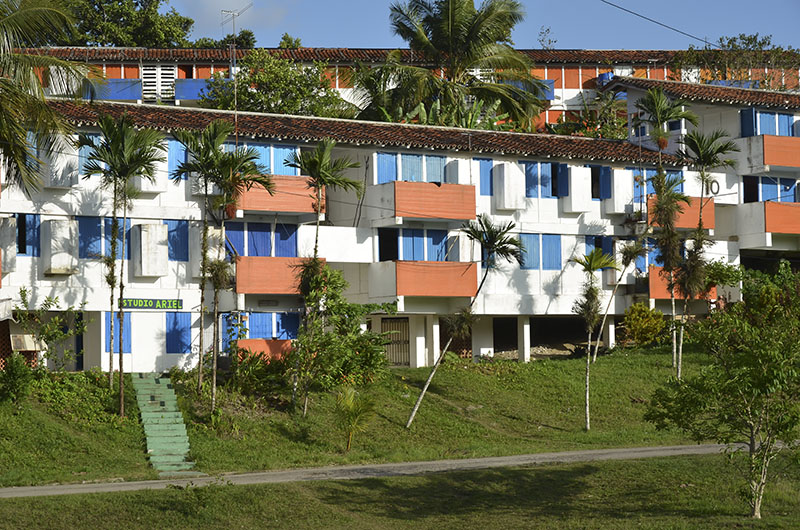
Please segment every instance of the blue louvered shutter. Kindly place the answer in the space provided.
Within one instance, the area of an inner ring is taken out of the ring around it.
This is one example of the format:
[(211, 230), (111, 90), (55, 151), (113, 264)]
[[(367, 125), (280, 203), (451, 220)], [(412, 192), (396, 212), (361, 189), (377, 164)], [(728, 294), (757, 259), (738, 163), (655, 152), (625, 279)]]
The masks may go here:
[(761, 177), (761, 201), (777, 201), (779, 196), (778, 179), (769, 177)]
[(600, 182), (600, 199), (610, 199), (612, 194), (612, 171), (611, 167), (605, 166), (601, 166), (600, 169), (599, 184)]
[(759, 134), (762, 135), (777, 135), (776, 113), (772, 112), (758, 112)]
[(523, 259), (521, 267), (522, 269), (531, 270), (538, 270), (540, 267), (540, 257), (539, 246), (540, 234), (528, 234), (524, 233), (519, 235), (523, 248)]
[(684, 183), (683, 174), (682, 170), (675, 170), (673, 171), (667, 171), (666, 175), (668, 179), (674, 180), (679, 182), (675, 189), (678, 192), (682, 193), (684, 189)]
[(779, 113), (778, 116), (778, 136), (793, 136), (793, 130), (794, 116), (790, 114)]
[(543, 234), (542, 237), (542, 270), (561, 270), (562, 266), (561, 251), (561, 235)]
[(244, 245), (244, 224), (241, 222), (226, 222), (225, 227), (226, 250), (231, 258), (234, 256), (234, 249), (237, 256), (245, 256)]
[[(131, 315), (128, 311), (124, 316), (123, 320), (124, 321), (122, 354), (131, 353), (131, 338), (132, 334), (131, 325)], [(115, 320), (115, 333), (113, 345), (113, 353), (119, 353), (119, 339), (120, 321), (118, 312), (113, 313)], [(110, 333), (112, 314), (111, 312), (105, 312), (105, 327), (106, 333), (104, 343), (104, 348), (107, 353), (109, 350), (109, 345), (108, 341)]]
[(102, 254), (102, 222), (100, 217), (95, 217), (77, 216), (78, 226), (79, 248), (79, 258), (84, 259), (94, 259), (99, 258)]
[(259, 312), (255, 313), (250, 313), (248, 325), (249, 329), (249, 338), (254, 339), (272, 339), (273, 335), (272, 330), (272, 324), (273, 314), (268, 312)]
[(270, 153), (270, 144), (258, 144), (253, 144), (249, 146), (258, 153), (258, 162), (262, 167), (266, 175), (272, 173), (271, 166), (272, 168)]
[[(125, 259), (130, 259), (130, 232), (131, 226), (130, 219), (127, 219), (123, 230), (122, 219), (117, 218), (118, 233), (116, 254), (115, 259), (121, 259), (122, 255), (122, 238), (124, 233), (125, 241)], [(111, 250), (112, 218), (104, 218), (104, 256), (110, 256)]]
[(653, 180), (657, 173), (657, 170), (653, 169), (648, 169), (645, 171), (646, 185), (646, 191), (647, 195), (651, 195), (655, 194), (654, 184)]
[(296, 168), (291, 167), (286, 164), (286, 160), (294, 153), (298, 150), (296, 146), (275, 145), (277, 146), (273, 146), (274, 160), (274, 175), (285, 175), (294, 176), (298, 174)]
[(276, 316), (276, 324), (277, 326), (276, 335), (278, 339), (296, 339), (299, 328), (300, 319), (298, 313), (278, 313)]
[(651, 238), (647, 238), (647, 243), (649, 250), (647, 256), (648, 266), (658, 265), (659, 266), (663, 264), (660, 251), (655, 244), (655, 240)]
[(423, 229), (402, 229), (402, 245), (403, 255), (402, 259), (408, 261), (422, 261), (424, 258), (424, 244)]
[(476, 159), (479, 163), (479, 179), (480, 196), (489, 196), (493, 195), (493, 177), (492, 173), (493, 165), (493, 160), (489, 159)]
[(588, 255), (596, 248), (595, 239), (597, 236), (590, 235), (586, 235), (585, 238), (585, 255)]
[(427, 261), (446, 261), (447, 235), (447, 231), (443, 230), (429, 230), (427, 232)]
[(164, 220), (164, 224), (168, 226), (168, 259), (171, 261), (189, 261), (189, 223), (185, 220)]
[(602, 236), (602, 249), (603, 253), (608, 255), (612, 257), (614, 256), (614, 242), (613, 237), (609, 236)]
[(166, 312), (166, 354), (186, 354), (191, 353), (191, 313), (185, 312)]
[(382, 184), (392, 182), (397, 180), (397, 157), (395, 153), (378, 152), (377, 155), (377, 176), (378, 184)]
[(434, 182), (445, 183), (445, 176), (446, 158), (442, 156), (426, 155), (425, 160), (427, 182)]
[(756, 125), (756, 111), (753, 107), (740, 110), (741, 137), (748, 137), (755, 136), (757, 128)]
[(291, 224), (279, 224), (276, 225), (275, 240), (275, 255), (278, 257), (297, 257), (297, 225)]
[[(184, 146), (177, 140), (171, 137), (168, 141), (167, 151), (168, 165), (168, 171), (171, 178), (174, 175), (180, 165), (186, 161), (186, 151)], [(187, 176), (185, 173), (182, 177), (183, 181), (187, 179)]]
[[(92, 151), (93, 151), (93, 147), (88, 145), (82, 145), (79, 149), (79, 173), (84, 176), (86, 175), (86, 164), (88, 163), (89, 157)], [(87, 134), (86, 137), (88, 139), (96, 146), (99, 141), (99, 135), (95, 134)]]
[(41, 222), (39, 214), (19, 214), (25, 216), (25, 252), (20, 254), (39, 258), (41, 245), (40, 244), (40, 224)]
[(779, 181), (780, 202), (794, 202), (796, 193), (796, 185), (797, 181), (794, 179), (789, 179), (781, 178)]
[(539, 164), (534, 162), (520, 162), (523, 166), (525, 174), (525, 196), (528, 198), (538, 198), (538, 170)]
[(567, 164), (557, 164), (557, 197), (565, 197), (569, 195), (569, 169)]
[(539, 187), (541, 191), (541, 198), (555, 198), (554, 189), (554, 181), (552, 173), (553, 165), (552, 163), (541, 163), (539, 166)]
[(267, 257), (271, 255), (271, 225), (266, 223), (248, 223), (247, 227), (248, 239), (248, 256), (262, 256)]
[(419, 182), (423, 181), (422, 174), (422, 155), (406, 154), (401, 154), (402, 181)]

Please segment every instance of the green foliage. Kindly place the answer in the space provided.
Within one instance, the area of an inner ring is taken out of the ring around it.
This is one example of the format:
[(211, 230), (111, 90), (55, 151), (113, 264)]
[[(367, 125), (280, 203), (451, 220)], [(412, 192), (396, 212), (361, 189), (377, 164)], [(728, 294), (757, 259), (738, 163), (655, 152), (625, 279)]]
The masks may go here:
[[(116, 392), (108, 388), (107, 380), (102, 372), (96, 369), (72, 373), (52, 372), (41, 370), (36, 372), (36, 377), (33, 383), (33, 396), (41, 403), (45, 404), (50, 412), (68, 421), (85, 425), (93, 425), (118, 421), (115, 399)], [(135, 393), (127, 392), (126, 408), (135, 412)]]
[(282, 36), (277, 48), (286, 49), (292, 49), (299, 48), (302, 46), (300, 38), (295, 38), (291, 36), (285, 32)]
[(65, 365), (83, 352), (66, 347), (66, 343), (75, 337), (84, 333), (89, 322), (83, 319), (83, 303), (77, 310), (72, 306), (60, 310), (58, 297), (46, 297), (38, 309), (30, 309), (29, 295), (26, 287), (21, 287), (19, 292), (20, 296), (20, 304), (14, 307), (16, 320), (25, 333), (32, 335), (37, 342), (45, 347), (41, 353), (44, 358), (52, 362), (59, 369), (63, 369)]
[(684, 119), (697, 127), (699, 118), (692, 112), (683, 108), (689, 105), (687, 101), (680, 99), (670, 99), (660, 87), (647, 90), (646, 94), (635, 103), (635, 107), (639, 112), (633, 120), (633, 126), (637, 127), (643, 124), (648, 124), (650, 138), (658, 147), (659, 153), (667, 148), (670, 135), (666, 127), (669, 121)]
[(627, 123), (627, 110), (625, 101), (616, 98), (616, 94), (609, 92), (599, 92), (591, 102), (587, 102), (582, 93), (583, 107), (580, 111), (568, 111), (561, 115), (557, 124), (547, 124), (547, 130), (552, 133), (597, 138), (620, 139), (626, 139), (628, 134)]
[(740, 265), (729, 264), (719, 260), (708, 262), (705, 267), (706, 279), (706, 291), (712, 287), (717, 286), (738, 286), (739, 282), (743, 280), (744, 272)]
[(650, 309), (645, 303), (637, 303), (630, 306), (625, 312), (622, 327), (624, 341), (632, 343), (637, 346), (646, 346), (659, 341), (666, 324), (663, 313), (655, 309)]
[(23, 399), (29, 394), (33, 380), (33, 372), (22, 355), (18, 353), (14, 353), (5, 359), (4, 367), (0, 372), (0, 402), (7, 401), (15, 403)]
[(192, 43), (192, 47), (197, 48), (207, 48), (228, 49), (231, 44), (235, 44), (236, 49), (253, 49), (256, 44), (256, 38), (253, 32), (248, 29), (243, 29), (235, 36), (231, 34), (226, 35), (223, 39), (217, 40), (207, 37), (203, 37)]
[(318, 116), (338, 116), (343, 108), (347, 106), (335, 89), (330, 88), (324, 74), (325, 64), (317, 62), (310, 65), (305, 65), (275, 56), (267, 50), (253, 50), (240, 60), (238, 64), (240, 71), (236, 76), (237, 83), (218, 75), (208, 81), (206, 90), (202, 94), (201, 104), (206, 107), (228, 110), (233, 110), (236, 103), (239, 110), (270, 113)]
[(366, 395), (358, 392), (353, 386), (345, 385), (339, 391), (336, 396), (335, 415), (340, 427), (346, 434), (346, 452), (350, 450), (352, 444), (352, 440), (354, 435), (365, 431), (369, 422), (374, 416), (374, 402)]

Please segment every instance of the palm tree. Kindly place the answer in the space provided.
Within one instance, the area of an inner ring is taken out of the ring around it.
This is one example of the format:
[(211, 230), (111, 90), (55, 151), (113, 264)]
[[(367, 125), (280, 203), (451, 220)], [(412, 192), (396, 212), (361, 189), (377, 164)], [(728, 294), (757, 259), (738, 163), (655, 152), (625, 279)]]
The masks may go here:
[[(136, 129), (131, 118), (124, 114), (116, 119), (107, 115), (101, 116), (97, 121), (102, 135), (97, 143), (92, 138), (82, 134), (78, 141), (79, 146), (87, 146), (92, 148), (85, 167), (86, 175), (100, 175), (104, 187), (112, 187), (115, 192), (113, 201), (112, 242), (116, 241), (117, 209), (122, 206), (122, 225), (123, 229), (121, 255), (124, 264), (126, 239), (125, 228), (127, 221), (128, 206), (132, 197), (131, 189), (132, 185), (131, 178), (142, 177), (152, 181), (155, 177), (156, 164), (165, 161), (163, 137), (159, 132), (151, 129)], [(118, 312), (120, 330), (119, 337), (119, 402), (120, 416), (124, 416), (124, 378), (123, 355), (124, 317), (123, 301), (124, 293), (124, 265), (121, 264), (119, 274)], [(112, 243), (112, 252), (116, 252), (116, 245)], [(111, 260), (116, 258), (116, 254), (111, 254)]]
[(589, 394), (592, 335), (600, 320), (600, 295), (595, 272), (605, 268), (617, 269), (617, 265), (612, 256), (603, 253), (602, 249), (596, 247), (589, 254), (569, 260), (580, 266), (586, 275), (586, 280), (581, 298), (575, 304), (572, 310), (584, 319), (588, 339), (586, 353), (585, 386), (585, 430), (590, 431), (590, 399)]
[(667, 130), (667, 122), (684, 119), (696, 126), (698, 125), (698, 117), (692, 112), (683, 108), (688, 102), (681, 99), (669, 99), (660, 87), (648, 90), (645, 96), (640, 99), (635, 103), (635, 107), (639, 110), (639, 114), (633, 119), (633, 125), (637, 127), (645, 124), (649, 126), (650, 131), (649, 135), (658, 148), (659, 156), (659, 169), (662, 169), (661, 162), (661, 153), (668, 148), (669, 134)]
[[(488, 101), (501, 100), (502, 112), (507, 112), (513, 121), (528, 129), (532, 126), (532, 120), (543, 107), (537, 96), (544, 86), (530, 76), (531, 64), (528, 58), (510, 47), (510, 36), (512, 28), (524, 19), (523, 6), (515, 0), (486, 0), (477, 9), (473, 0), (409, 0), (405, 3), (395, 2), (390, 6), (390, 19), (393, 32), (408, 42), (411, 49), (422, 54), (433, 68), (424, 72), (417, 72), (412, 87), (428, 104), (439, 98), (447, 106), (461, 106), (467, 96)], [(475, 74), (481, 70), (491, 72), (492, 76), (506, 82), (493, 82)]]
[[(88, 72), (88, 67), (46, 56), (19, 53), (19, 49), (45, 41), (56, 42), (63, 39), (72, 30), (73, 24), (69, 14), (59, 4), (46, 0), (0, 0), (0, 110), (0, 154), (7, 165), (6, 178), (27, 192), (36, 191), (40, 188), (39, 163), (42, 155), (61, 148), (64, 136), (72, 131), (63, 117), (49, 107), (45, 99), (45, 85), (49, 85), (50, 90), (61, 95), (78, 95)], [(28, 132), (33, 133), (34, 141), (32, 146), (28, 140)]]
[(308, 177), (308, 188), (314, 190), (315, 197), (316, 221), (315, 240), (313, 258), (318, 258), (318, 243), (320, 220), (320, 214), (323, 209), (323, 201), (322, 196), (324, 188), (340, 189), (347, 191), (355, 191), (360, 194), (362, 190), (362, 186), (360, 182), (348, 178), (342, 175), (348, 169), (357, 168), (361, 165), (346, 158), (338, 158), (332, 161), (331, 154), (336, 142), (326, 137), (319, 143), (314, 150), (300, 153), (294, 152), (284, 162), (291, 167), (297, 168), (301, 175)]
[[(471, 309), (475, 303), (487, 277), (489, 271), (497, 268), (498, 260), (509, 261), (515, 261), (521, 265), (523, 261), (523, 247), (519, 238), (510, 235), (515, 226), (512, 221), (505, 224), (495, 225), (487, 214), (480, 214), (475, 221), (470, 221), (461, 227), (461, 231), (472, 241), (480, 244), (483, 258), (482, 262), (484, 270), (483, 275), (475, 294), (469, 305), (460, 315), (463, 320), (472, 320), (472, 314)], [(452, 341), (452, 335), (435, 363), (406, 424), (406, 429), (410, 427), (428, 388), (443, 358)]]

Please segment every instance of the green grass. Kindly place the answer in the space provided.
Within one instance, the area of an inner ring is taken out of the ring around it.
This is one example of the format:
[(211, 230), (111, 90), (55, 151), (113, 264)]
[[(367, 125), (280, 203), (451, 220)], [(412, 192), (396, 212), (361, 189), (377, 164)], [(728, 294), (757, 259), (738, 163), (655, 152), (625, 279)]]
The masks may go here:
[(617, 461), (486, 470), (394, 478), (249, 486), (220, 486), (125, 493), (0, 500), (0, 520), (4, 528), (102, 528), (112, 523), (115, 528), (346, 528), (355, 529), (396, 528), (435, 529), (498, 528), (796, 528), (800, 515), (800, 481), (797, 476), (774, 474), (766, 494), (762, 521), (749, 520), (747, 504), (740, 495), (741, 477), (718, 455), (691, 457), (679, 457), (623, 462)]
[[(677, 432), (659, 432), (641, 419), (653, 390), (671, 375), (670, 356), (663, 348), (656, 353), (620, 352), (599, 359), (592, 367), (592, 431), (583, 433), (583, 359), (540, 360), (529, 364), (501, 363), (445, 365), (438, 371), (412, 428), (406, 431), (404, 425), (430, 369), (394, 369), (388, 378), (368, 390), (376, 404), (377, 414), (365, 433), (355, 436), (353, 450), (344, 454), (345, 438), (334, 417), (334, 400), (331, 394), (313, 394), (308, 418), (260, 406), (254, 401), (230, 401), (230, 395), (222, 392), (222, 428), (214, 429), (188, 412), (191, 455), (200, 470), (211, 473), (364, 462), (388, 462), (489, 456), (613, 447), (686, 443), (690, 441)], [(686, 355), (686, 373), (696, 371), (707, 358), (693, 353)], [(186, 398), (180, 400), (186, 409), (193, 408)]]

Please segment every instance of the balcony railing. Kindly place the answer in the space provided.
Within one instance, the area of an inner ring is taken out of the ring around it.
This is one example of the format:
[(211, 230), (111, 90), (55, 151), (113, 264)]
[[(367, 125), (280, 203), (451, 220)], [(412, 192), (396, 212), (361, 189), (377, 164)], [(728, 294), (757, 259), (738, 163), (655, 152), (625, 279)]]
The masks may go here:
[(370, 298), (393, 298), (398, 296), (421, 297), (473, 297), (477, 288), (477, 264), (464, 262), (397, 261), (374, 263), (370, 266), (369, 283)]
[(175, 99), (183, 101), (196, 101), (201, 99), (201, 92), (207, 87), (207, 79), (175, 79)]
[(295, 295), (299, 293), (298, 281), (299, 267), (302, 262), (302, 258), (290, 257), (263, 257), (241, 256), (236, 260), (236, 292), (240, 294), (254, 294)]
[[(689, 197), (689, 204), (681, 203), (683, 210), (677, 217), (675, 223), (675, 227), (681, 229), (693, 229), (697, 227), (699, 218), (700, 209), (699, 207), (701, 203), (699, 197)], [(715, 227), (715, 214), (714, 199), (711, 197), (703, 197), (703, 224), (704, 228), (713, 230)], [(648, 196), (648, 213), (653, 211), (656, 198), (653, 196)]]
[(244, 192), (237, 205), (237, 209), (248, 211), (279, 212), (286, 213), (315, 213), (313, 191), (308, 188), (309, 178), (296, 176), (271, 175), (275, 188), (272, 195), (261, 187), (255, 186), (249, 190)]
[(476, 208), (475, 187), (470, 185), (438, 183), (395, 181), (388, 185), (393, 185), (395, 217), (427, 219), (469, 220), (476, 218)]
[(84, 99), (89, 99), (93, 97), (98, 100), (137, 101), (142, 100), (142, 84), (141, 79), (108, 79), (103, 81), (91, 81), (91, 86), (87, 85), (84, 86)]
[[(662, 273), (664, 267), (650, 266), (648, 278), (649, 290), (649, 299), (670, 299), (670, 292), (668, 288), (668, 276)], [(707, 296), (711, 299), (717, 298), (717, 292), (716, 287), (712, 287)], [(683, 294), (676, 286), (675, 293), (675, 298), (680, 301), (684, 298)], [(691, 298), (695, 300), (701, 299), (700, 297)]]

